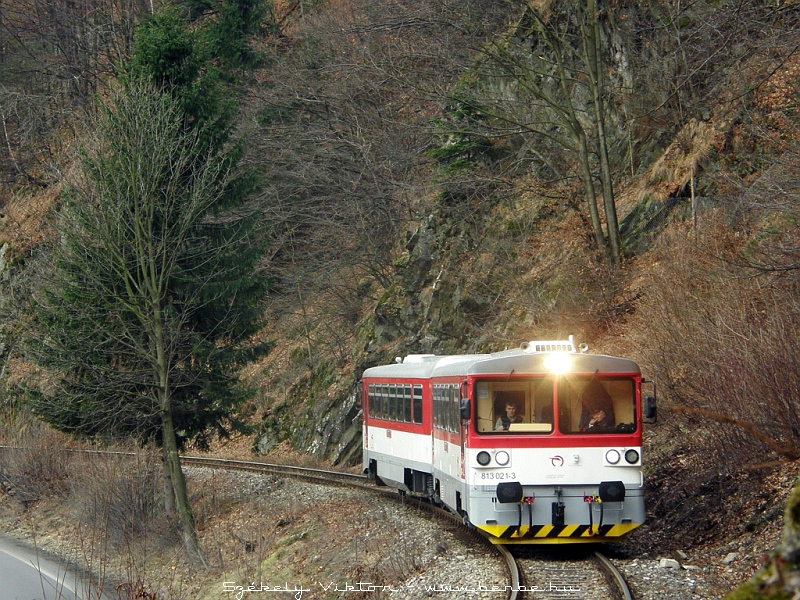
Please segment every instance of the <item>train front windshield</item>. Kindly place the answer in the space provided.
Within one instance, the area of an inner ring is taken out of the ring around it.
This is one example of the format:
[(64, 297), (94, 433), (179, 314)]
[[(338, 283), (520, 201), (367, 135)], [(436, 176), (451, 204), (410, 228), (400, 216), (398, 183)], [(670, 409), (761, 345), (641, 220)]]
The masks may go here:
[(476, 410), (476, 428), (478, 433), (487, 435), (550, 434), (557, 430), (561, 434), (592, 434), (631, 433), (636, 430), (636, 384), (632, 378), (618, 377), (549, 376), (527, 379), (477, 381), (475, 388)]

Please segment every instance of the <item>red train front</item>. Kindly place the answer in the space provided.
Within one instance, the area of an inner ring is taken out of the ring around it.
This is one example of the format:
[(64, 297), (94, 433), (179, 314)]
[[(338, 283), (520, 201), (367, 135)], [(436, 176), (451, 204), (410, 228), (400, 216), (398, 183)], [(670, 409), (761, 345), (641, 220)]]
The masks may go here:
[(631, 360), (577, 352), (571, 339), (563, 341), (531, 342), (516, 350), (492, 354), (453, 356), (412, 355), (395, 364), (366, 369), (362, 377), (362, 401), (364, 409), (364, 469), (379, 482), (442, 503), (476, 527), (490, 534), (496, 543), (564, 543), (618, 541), (645, 521), (641, 439), (642, 415), (655, 419), (655, 396), (643, 400), (640, 368)]

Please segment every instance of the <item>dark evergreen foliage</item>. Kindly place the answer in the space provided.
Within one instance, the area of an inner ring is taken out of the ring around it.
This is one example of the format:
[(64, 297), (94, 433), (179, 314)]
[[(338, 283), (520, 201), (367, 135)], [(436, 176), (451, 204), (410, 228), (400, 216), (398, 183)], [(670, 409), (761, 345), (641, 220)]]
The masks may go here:
[[(191, 438), (203, 444), (210, 432), (224, 435), (243, 426), (236, 418), (237, 407), (250, 395), (238, 382), (237, 370), (262, 351), (248, 341), (261, 326), (262, 303), (268, 284), (258, 268), (265, 247), (254, 236), (261, 214), (248, 202), (257, 184), (255, 176), (237, 169), (243, 146), (230, 143), (234, 112), (215, 72), (199, 48), (198, 35), (189, 29), (175, 9), (168, 9), (141, 26), (135, 52), (125, 70), (124, 90), (105, 114), (101, 125), (100, 150), (87, 152), (83, 161), (87, 184), (69, 191), (52, 280), (43, 295), (38, 314), (40, 327), (31, 340), (40, 364), (59, 376), (58, 394), (40, 393), (34, 399), (34, 410), (56, 428), (91, 437), (161, 439), (162, 415), (156, 391), (155, 362), (164, 358), (168, 364), (173, 423), (180, 442)], [(141, 314), (143, 304), (158, 312), (166, 335), (168, 356), (157, 358), (152, 314)], [(166, 116), (155, 124), (149, 121), (155, 113)], [(151, 278), (159, 284), (148, 288)]]
[(211, 52), (230, 68), (253, 65), (256, 61), (255, 53), (250, 49), (248, 42), (251, 34), (256, 33), (261, 25), (267, 12), (264, 0), (227, 0), (218, 6), (218, 15), (209, 28), (208, 35), (209, 45)]
[(137, 77), (147, 77), (173, 95), (178, 101), (185, 116), (187, 126), (201, 129), (208, 147), (218, 149), (229, 140), (236, 113), (234, 95), (228, 92), (223, 75), (214, 64), (214, 56), (205, 40), (203, 30), (192, 27), (188, 19), (179, 8), (168, 6), (143, 22), (138, 29), (132, 55), (123, 70), (122, 78)]

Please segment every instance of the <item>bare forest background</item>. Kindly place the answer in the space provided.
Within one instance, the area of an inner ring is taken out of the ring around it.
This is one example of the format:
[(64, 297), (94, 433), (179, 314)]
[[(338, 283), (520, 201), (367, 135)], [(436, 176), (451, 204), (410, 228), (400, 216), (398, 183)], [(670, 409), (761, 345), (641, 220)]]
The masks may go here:
[[(358, 413), (351, 390), (364, 368), (413, 352), (453, 353), (501, 350), (531, 339), (557, 339), (573, 334), (593, 351), (632, 357), (659, 386), (660, 421), (648, 432), (652, 530), (662, 542), (682, 532), (698, 544), (723, 533), (753, 496), (711, 511), (714, 495), (747, 488), (757, 495), (760, 481), (776, 467), (800, 459), (800, 232), (800, 52), (800, 8), (795, 2), (715, 1), (594, 2), (327, 0), (185, 0), (175, 5), (124, 0), (1, 0), (0, 5), (0, 222), (2, 410), (8, 432), (32, 429), (31, 395), (52, 393), (57, 377), (43, 368), (24, 339), (36, 309), (31, 300), (48, 276), (46, 264), (62, 238), (61, 217), (98, 117), (118, 89), (132, 57), (142, 61), (141, 27), (166, 11), (179, 16), (179, 35), (197, 35), (204, 73), (215, 71), (225, 99), (235, 102), (231, 132), (222, 145), (240, 150), (237, 168), (255, 176), (246, 205), (260, 216), (249, 237), (263, 252), (254, 268), (263, 320), (250, 341), (265, 350), (230, 373), (252, 392), (237, 399), (235, 415), (256, 452), (283, 444), (341, 465), (359, 464)], [(163, 60), (186, 65), (174, 39), (150, 37), (150, 48), (164, 46)], [(187, 447), (216, 439), (205, 429), (187, 434)], [(756, 525), (769, 507), (763, 501), (747, 522)]]

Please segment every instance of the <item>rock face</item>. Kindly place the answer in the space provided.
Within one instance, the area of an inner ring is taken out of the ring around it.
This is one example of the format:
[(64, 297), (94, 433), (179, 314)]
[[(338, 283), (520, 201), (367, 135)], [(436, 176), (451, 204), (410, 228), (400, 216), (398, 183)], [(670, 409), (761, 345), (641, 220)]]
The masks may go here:
[(395, 357), (414, 352), (448, 353), (467, 351), (466, 333), (479, 316), (488, 312), (488, 300), (480, 293), (481, 285), (469, 285), (464, 282), (473, 280), (449, 265), (460, 264), (470, 254), (470, 237), (456, 218), (433, 214), (420, 218), (416, 227), (409, 235), (404, 251), (394, 264), (394, 281), (382, 291), (372, 310), (356, 327), (355, 365), (341, 367), (320, 361), (297, 379), (291, 387), (290, 398), (273, 406), (271, 412), (264, 417), (253, 449), (263, 454), (287, 439), (294, 448), (335, 464), (354, 465), (361, 462), (361, 408), (353, 385), (367, 367), (393, 361)]
[(357, 395), (351, 392), (341, 404), (333, 401), (324, 406), (317, 424), (312, 430), (296, 431), (295, 438), (311, 451), (313, 455), (326, 458), (336, 464), (346, 465), (359, 464), (361, 459), (362, 439), (361, 410), (357, 402)]
[(266, 454), (280, 443), (288, 439), (293, 447), (309, 454), (316, 458), (329, 461), (335, 465), (353, 466), (361, 463), (362, 430), (361, 409), (354, 389), (344, 397), (334, 396), (326, 400), (317, 402), (306, 413), (292, 416), (287, 410), (279, 411), (278, 415), (271, 414), (263, 419), (260, 431), (254, 443), (253, 449), (260, 454)]

